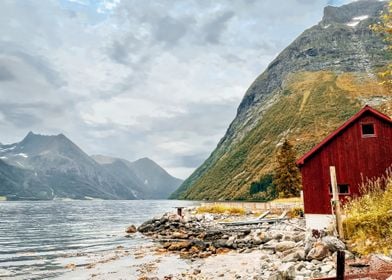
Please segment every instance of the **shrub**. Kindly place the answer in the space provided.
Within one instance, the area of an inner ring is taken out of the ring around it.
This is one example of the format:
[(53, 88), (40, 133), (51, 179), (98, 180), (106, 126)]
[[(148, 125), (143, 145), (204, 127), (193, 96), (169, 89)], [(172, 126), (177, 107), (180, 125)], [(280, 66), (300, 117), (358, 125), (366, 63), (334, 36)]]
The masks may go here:
[(227, 206), (220, 204), (214, 204), (216, 205), (211, 205), (201, 206), (196, 209), (196, 212), (199, 214), (206, 213), (221, 214), (226, 213), (224, 214), (243, 215), (247, 212), (246, 211), (245, 209), (241, 207)]
[(353, 250), (364, 255), (377, 252), (382, 253), (388, 253), (392, 248), (392, 175), (389, 171), (386, 177), (368, 181), (361, 186), (362, 196), (349, 201), (345, 206), (346, 218), (344, 222), (345, 235), (348, 238)]
[(291, 218), (295, 218), (304, 217), (304, 211), (302, 207), (297, 207), (290, 209), (290, 211), (288, 212), (288, 216)]

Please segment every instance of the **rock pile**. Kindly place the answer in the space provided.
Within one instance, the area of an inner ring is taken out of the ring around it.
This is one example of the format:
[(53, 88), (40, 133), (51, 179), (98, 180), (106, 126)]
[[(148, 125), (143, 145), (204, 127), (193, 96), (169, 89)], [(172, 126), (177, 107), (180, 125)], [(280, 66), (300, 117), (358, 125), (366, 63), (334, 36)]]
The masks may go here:
[[(218, 222), (229, 218), (229, 215), (217, 214), (198, 214), (192, 215), (188, 213), (183, 217), (174, 214), (166, 213), (161, 217), (152, 219), (144, 223), (138, 228), (139, 232), (160, 242), (164, 246), (160, 250), (178, 252), (182, 257), (191, 259), (208, 257), (212, 255), (219, 254), (234, 250), (240, 253), (247, 253), (253, 250), (261, 250), (263, 254), (259, 275), (263, 279), (306, 279), (325, 276), (332, 276), (336, 275), (334, 252), (345, 249), (345, 244), (336, 237), (323, 234), (314, 235), (314, 233), (304, 231), (304, 221), (300, 219), (293, 219), (272, 224), (267, 223), (255, 225), (228, 227)], [(347, 251), (346, 256), (353, 255)]]

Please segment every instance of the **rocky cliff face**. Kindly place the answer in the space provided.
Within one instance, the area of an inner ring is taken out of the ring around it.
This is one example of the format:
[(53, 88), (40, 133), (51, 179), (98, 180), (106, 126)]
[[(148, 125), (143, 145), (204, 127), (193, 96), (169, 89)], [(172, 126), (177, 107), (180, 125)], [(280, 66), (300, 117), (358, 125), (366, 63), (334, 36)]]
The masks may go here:
[(172, 197), (199, 199), (230, 199), (249, 198), (249, 185), (267, 174), (273, 172), (275, 151), (280, 142), (287, 137), (294, 143), (299, 154), (304, 152), (324, 137), (365, 104), (370, 104), (391, 115), (391, 95), (379, 85), (376, 74), (379, 69), (387, 64), (390, 58), (386, 54), (384, 41), (377, 35), (371, 32), (368, 26), (377, 20), (386, 2), (374, 1), (359, 1), (340, 7), (326, 7), (323, 19), (316, 25), (303, 32), (298, 38), (283, 51), (253, 83), (247, 91), (238, 109), (236, 117), (213, 153), (182, 185)]

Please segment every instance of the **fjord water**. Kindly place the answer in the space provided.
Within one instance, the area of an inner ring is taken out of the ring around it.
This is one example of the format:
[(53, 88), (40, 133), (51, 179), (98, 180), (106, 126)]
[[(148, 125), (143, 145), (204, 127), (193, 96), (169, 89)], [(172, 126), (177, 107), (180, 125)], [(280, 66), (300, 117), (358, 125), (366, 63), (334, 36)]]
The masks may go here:
[(168, 211), (174, 211), (176, 206), (187, 206), (196, 205), (198, 202), (185, 201), (159, 200), (97, 201), (13, 201), (0, 202), (0, 279), (46, 279), (58, 276), (67, 271), (65, 266), (71, 263), (82, 266), (86, 263), (86, 258), (90, 255), (112, 251), (118, 246), (123, 246), (131, 250), (149, 241), (138, 235), (129, 238), (125, 237), (125, 228), (131, 224), (140, 225), (143, 221)]

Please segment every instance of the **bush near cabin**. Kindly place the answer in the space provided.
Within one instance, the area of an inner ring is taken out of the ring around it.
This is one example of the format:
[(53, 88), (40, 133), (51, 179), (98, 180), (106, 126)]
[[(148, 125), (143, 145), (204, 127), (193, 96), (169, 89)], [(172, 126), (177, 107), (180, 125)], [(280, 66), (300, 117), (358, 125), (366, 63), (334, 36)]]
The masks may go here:
[(392, 253), (392, 174), (390, 170), (385, 177), (369, 181), (361, 187), (362, 196), (349, 201), (345, 206), (346, 219), (344, 221), (345, 236), (349, 239), (349, 244), (353, 250), (361, 254), (365, 255), (376, 252), (381, 253), (388, 254)]

